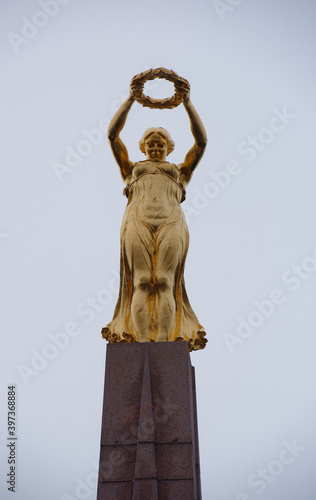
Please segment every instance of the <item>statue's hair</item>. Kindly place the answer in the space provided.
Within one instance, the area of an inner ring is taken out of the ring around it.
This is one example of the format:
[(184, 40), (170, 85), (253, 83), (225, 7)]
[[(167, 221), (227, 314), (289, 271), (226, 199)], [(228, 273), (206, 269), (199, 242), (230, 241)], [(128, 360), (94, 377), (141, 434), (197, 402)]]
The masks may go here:
[(165, 139), (167, 143), (167, 155), (168, 155), (174, 150), (175, 144), (167, 130), (161, 127), (151, 127), (146, 130), (143, 135), (140, 141), (139, 142), (139, 147), (141, 151), (141, 152), (145, 154), (145, 142), (149, 136), (156, 133)]

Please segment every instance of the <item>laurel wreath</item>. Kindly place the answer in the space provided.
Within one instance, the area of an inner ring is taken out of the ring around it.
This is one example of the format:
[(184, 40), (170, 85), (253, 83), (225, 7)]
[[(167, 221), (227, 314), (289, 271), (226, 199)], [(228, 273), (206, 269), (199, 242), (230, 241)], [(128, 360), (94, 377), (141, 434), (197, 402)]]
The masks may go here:
[[(183, 102), (183, 92), (181, 92), (184, 84), (188, 87), (189, 82), (175, 73), (174, 71), (163, 68), (158, 68), (156, 69), (150, 69), (137, 75), (132, 79), (131, 84), (133, 88), (135, 98), (142, 106), (146, 107), (164, 109), (171, 109), (176, 107)], [(175, 92), (174, 95), (168, 98), (158, 99), (153, 98), (144, 94), (143, 89), (146, 81), (155, 79), (156, 78), (160, 78), (165, 79), (173, 83), (175, 88)]]

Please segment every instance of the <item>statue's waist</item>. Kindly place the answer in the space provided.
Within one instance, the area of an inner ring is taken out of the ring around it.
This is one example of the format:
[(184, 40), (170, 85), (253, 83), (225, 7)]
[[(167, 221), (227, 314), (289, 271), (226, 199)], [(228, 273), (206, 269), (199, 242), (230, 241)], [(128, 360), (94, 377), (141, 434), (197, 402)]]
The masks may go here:
[(159, 204), (155, 204), (142, 200), (140, 203), (137, 199), (128, 204), (124, 216), (125, 223), (126, 221), (127, 223), (129, 218), (133, 218), (142, 223), (151, 223), (158, 222), (160, 226), (167, 223), (169, 224), (178, 223), (180, 219), (185, 220), (184, 214), (178, 201), (175, 203), (168, 203), (163, 205)]

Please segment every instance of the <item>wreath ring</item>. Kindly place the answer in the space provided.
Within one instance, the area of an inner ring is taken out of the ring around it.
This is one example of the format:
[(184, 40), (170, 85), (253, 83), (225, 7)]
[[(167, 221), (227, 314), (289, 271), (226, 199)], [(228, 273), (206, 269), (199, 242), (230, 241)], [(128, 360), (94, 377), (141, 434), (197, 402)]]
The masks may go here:
[[(189, 84), (189, 82), (175, 73), (174, 71), (163, 68), (159, 68), (155, 69), (150, 69), (137, 75), (132, 79), (131, 84), (135, 98), (135, 100), (145, 107), (164, 109), (171, 109), (176, 107), (183, 102), (183, 93), (181, 90), (185, 84), (186, 88)], [(162, 99), (156, 99), (144, 94), (143, 88), (146, 81), (155, 79), (156, 78), (163, 78), (173, 83), (175, 88), (175, 92), (173, 96)]]

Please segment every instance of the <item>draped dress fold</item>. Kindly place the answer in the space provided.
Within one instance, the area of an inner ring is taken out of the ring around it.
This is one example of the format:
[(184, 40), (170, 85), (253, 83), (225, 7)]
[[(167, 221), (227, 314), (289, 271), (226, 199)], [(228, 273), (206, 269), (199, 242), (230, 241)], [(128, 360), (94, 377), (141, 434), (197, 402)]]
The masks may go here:
[(141, 267), (150, 272), (151, 292), (148, 308), (150, 317), (150, 328), (148, 332), (148, 341), (156, 341), (158, 328), (157, 308), (159, 293), (155, 286), (161, 278), (164, 269), (173, 269), (173, 297), (175, 305), (174, 321), (168, 337), (168, 341), (187, 340), (190, 350), (204, 349), (206, 341), (204, 328), (200, 324), (189, 302), (184, 282), (184, 268), (189, 242), (189, 233), (184, 214), (180, 204), (185, 198), (185, 190), (180, 180), (180, 171), (177, 165), (164, 161), (145, 160), (133, 164), (131, 176), (127, 179), (124, 194), (129, 198), (121, 225), (120, 238), (120, 283), (119, 294), (112, 321), (102, 329), (102, 336), (111, 343), (118, 342), (138, 342), (139, 338), (133, 319), (132, 302), (139, 271)]

